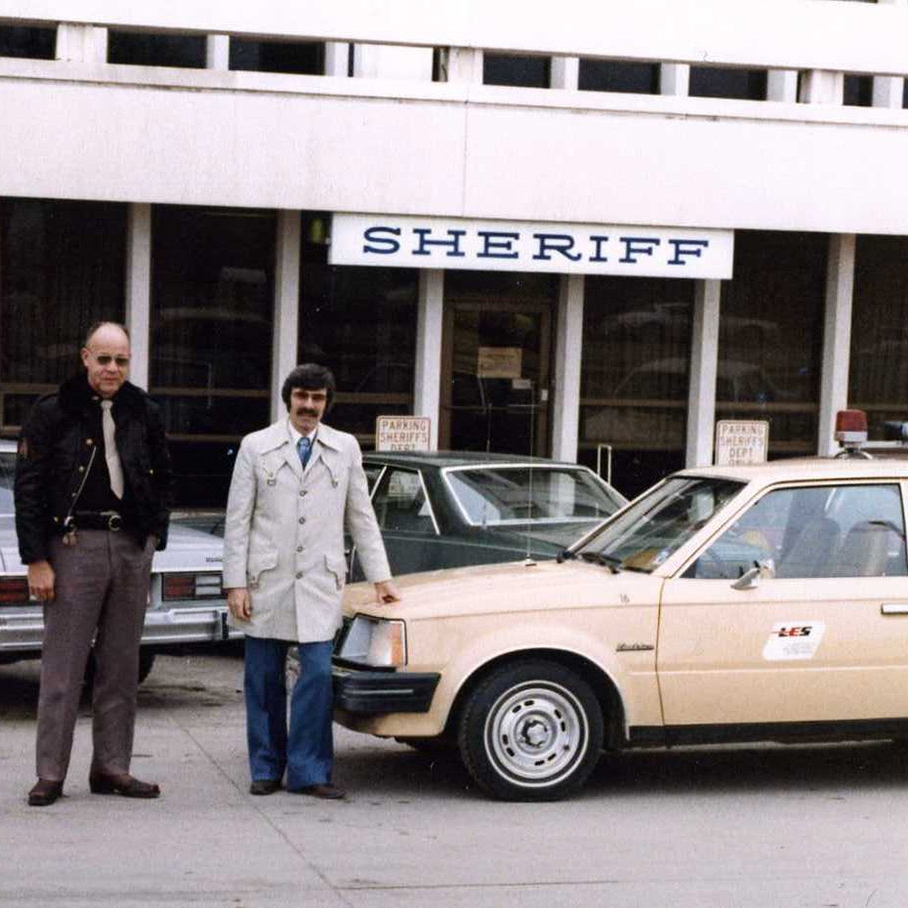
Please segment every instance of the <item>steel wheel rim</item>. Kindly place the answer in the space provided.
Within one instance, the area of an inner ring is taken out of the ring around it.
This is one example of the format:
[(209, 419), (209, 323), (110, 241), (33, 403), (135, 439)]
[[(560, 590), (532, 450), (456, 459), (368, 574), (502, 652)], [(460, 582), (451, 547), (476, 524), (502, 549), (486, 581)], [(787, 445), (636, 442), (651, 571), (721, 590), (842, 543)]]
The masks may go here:
[(588, 727), (585, 714), (577, 698), (568, 690), (559, 685), (534, 681), (507, 691), (495, 702), (486, 719), (484, 736), (487, 753), (498, 770), (515, 784), (536, 787), (555, 785), (573, 770), (583, 755), (588, 737)]

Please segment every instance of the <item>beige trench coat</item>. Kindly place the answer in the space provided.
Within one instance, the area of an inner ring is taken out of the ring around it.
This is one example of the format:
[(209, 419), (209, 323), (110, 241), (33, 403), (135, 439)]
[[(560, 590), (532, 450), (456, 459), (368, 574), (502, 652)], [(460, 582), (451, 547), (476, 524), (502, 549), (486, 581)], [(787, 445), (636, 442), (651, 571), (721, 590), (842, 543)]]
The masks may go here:
[(305, 474), (289, 432), (287, 418), (244, 438), (235, 463), (227, 506), (224, 551), (223, 582), (224, 588), (247, 587), (253, 609), (250, 623), (229, 618), (232, 626), (252, 636), (304, 642), (330, 641), (341, 624), (341, 598), (345, 579), (344, 528), (351, 533), (368, 580), (375, 582), (391, 578), (386, 554), (369, 496), (358, 443), (353, 436), (321, 424)]

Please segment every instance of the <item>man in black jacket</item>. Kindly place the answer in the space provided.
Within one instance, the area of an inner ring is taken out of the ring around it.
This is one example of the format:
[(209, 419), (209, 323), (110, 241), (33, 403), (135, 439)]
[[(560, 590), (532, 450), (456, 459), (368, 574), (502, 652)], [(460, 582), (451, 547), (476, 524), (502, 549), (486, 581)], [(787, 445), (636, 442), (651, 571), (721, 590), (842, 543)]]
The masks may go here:
[(80, 354), (85, 369), (36, 402), (20, 437), (15, 486), (16, 522), (21, 559), (28, 567), (29, 593), (43, 603), (44, 631), (37, 731), (37, 782), (29, 793), (28, 804), (46, 807), (60, 797), (69, 762), (83, 676), (93, 641), (96, 665), (93, 693), (93, 756), (88, 784), (93, 793), (152, 799), (161, 793), (157, 785), (139, 781), (130, 775), (137, 693), (139, 648), (148, 596), (153, 551), (166, 545), (172, 484), (170, 460), (158, 407), (141, 390), (127, 381), (131, 346), (124, 326), (104, 321), (90, 330)]

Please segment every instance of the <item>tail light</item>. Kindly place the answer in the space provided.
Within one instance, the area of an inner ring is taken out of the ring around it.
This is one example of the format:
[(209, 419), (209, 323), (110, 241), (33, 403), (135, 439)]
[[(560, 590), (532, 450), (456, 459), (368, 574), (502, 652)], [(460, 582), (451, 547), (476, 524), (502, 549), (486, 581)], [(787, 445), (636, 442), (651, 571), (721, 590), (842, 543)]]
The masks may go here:
[(223, 593), (222, 588), (222, 576), (218, 573), (170, 573), (162, 575), (162, 597), (165, 601), (172, 600), (222, 598)]
[(0, 604), (5, 605), (25, 605), (29, 604), (29, 594), (27, 577), (6, 577), (0, 579)]

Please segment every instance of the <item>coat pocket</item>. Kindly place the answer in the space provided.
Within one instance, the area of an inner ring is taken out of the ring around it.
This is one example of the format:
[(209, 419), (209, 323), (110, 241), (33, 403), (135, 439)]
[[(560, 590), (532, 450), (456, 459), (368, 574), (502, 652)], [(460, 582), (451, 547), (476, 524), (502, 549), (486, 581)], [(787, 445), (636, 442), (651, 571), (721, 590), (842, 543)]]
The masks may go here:
[(342, 590), (345, 584), (347, 569), (347, 565), (345, 559), (341, 557), (325, 555), (325, 564), (328, 572), (334, 576), (337, 590)]
[(247, 578), (249, 587), (254, 588), (258, 586), (261, 574), (276, 567), (278, 562), (278, 554), (276, 550), (270, 550), (249, 555), (247, 565)]

